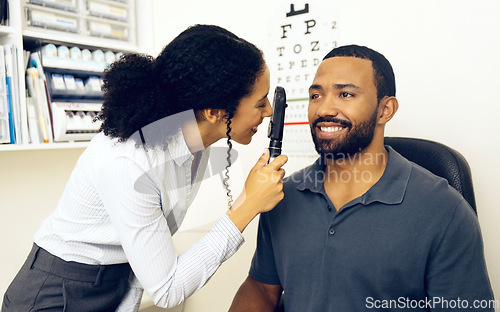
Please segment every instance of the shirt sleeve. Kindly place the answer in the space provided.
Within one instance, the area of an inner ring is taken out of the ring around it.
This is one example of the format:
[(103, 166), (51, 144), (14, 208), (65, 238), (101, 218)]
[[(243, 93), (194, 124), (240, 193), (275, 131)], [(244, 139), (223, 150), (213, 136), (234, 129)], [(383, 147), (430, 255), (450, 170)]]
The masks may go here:
[(251, 263), (251, 267), (249, 272), (249, 276), (262, 283), (273, 285), (281, 285), (275, 264), (274, 251), (270, 233), (269, 219), (267, 217), (267, 212), (260, 215), (257, 239), (257, 246)]
[(482, 237), (477, 217), (465, 200), (462, 200), (456, 208), (453, 216), (448, 224), (443, 224), (443, 234), (436, 241), (428, 263), (426, 278), (427, 291), (429, 299), (433, 302), (431, 311), (494, 311), (494, 300), (485, 262)]
[[(142, 286), (158, 307), (172, 307), (179, 304), (205, 284), (223, 262), (233, 255), (243, 243), (243, 236), (226, 214), (221, 218), (203, 238), (182, 254), (177, 256), (166, 220), (162, 212), (160, 192), (157, 186), (133, 160), (122, 157), (105, 166), (102, 170), (99, 178), (96, 182), (102, 202), (117, 233), (124, 251), (134, 273)], [(140, 179), (140, 188), (136, 183)]]

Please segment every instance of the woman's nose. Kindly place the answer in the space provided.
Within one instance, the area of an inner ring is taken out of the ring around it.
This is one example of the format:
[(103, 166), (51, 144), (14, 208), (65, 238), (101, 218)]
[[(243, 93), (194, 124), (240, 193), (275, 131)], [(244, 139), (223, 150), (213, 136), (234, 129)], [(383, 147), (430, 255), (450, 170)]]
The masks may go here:
[(271, 105), (269, 101), (270, 100), (266, 100), (266, 105), (265, 109), (263, 113), (263, 117), (268, 117), (272, 116), (273, 112)]

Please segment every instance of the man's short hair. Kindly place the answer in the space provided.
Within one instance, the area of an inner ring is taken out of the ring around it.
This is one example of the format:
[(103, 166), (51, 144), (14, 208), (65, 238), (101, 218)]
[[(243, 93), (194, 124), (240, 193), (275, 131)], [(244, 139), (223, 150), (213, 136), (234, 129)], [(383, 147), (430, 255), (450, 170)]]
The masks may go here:
[(380, 53), (364, 46), (354, 45), (348, 45), (344, 46), (338, 47), (332, 50), (325, 56), (323, 60), (334, 57), (343, 57), (341, 56), (353, 57), (370, 60), (374, 71), (374, 80), (377, 91), (377, 100), (379, 101), (386, 96), (395, 96), (396, 91), (395, 80), (393, 69), (389, 61)]

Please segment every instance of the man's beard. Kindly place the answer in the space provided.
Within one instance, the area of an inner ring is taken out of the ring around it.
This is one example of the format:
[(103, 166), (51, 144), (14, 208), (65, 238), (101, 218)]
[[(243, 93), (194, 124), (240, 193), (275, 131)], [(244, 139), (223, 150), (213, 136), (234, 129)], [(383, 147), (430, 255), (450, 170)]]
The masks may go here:
[[(377, 108), (370, 119), (354, 127), (350, 121), (343, 120), (333, 117), (321, 117), (314, 121), (311, 130), (312, 137), (314, 142), (316, 151), (321, 155), (323, 159), (328, 158), (333, 159), (337, 159), (353, 157), (357, 153), (363, 150), (372, 142), (375, 130), (378, 113)], [(339, 140), (319, 139), (315, 136), (317, 130), (316, 125), (320, 122), (331, 122), (343, 125), (347, 128), (347, 133), (345, 139), (341, 141)]]

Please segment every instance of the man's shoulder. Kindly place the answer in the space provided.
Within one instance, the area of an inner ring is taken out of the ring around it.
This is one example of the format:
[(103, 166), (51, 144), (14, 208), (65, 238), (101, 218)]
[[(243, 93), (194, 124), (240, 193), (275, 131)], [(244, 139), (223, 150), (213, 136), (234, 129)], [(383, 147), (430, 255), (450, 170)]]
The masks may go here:
[(410, 161), (411, 167), (411, 173), (405, 196), (407, 200), (413, 199), (413, 201), (418, 202), (419, 207), (426, 211), (425, 207), (434, 211), (439, 207), (438, 209), (443, 212), (447, 211), (451, 212), (462, 203), (467, 206), (469, 205), (458, 190), (451, 186), (448, 180), (431, 172), (425, 168)]
[(433, 173), (427, 169), (409, 160), (411, 167), (411, 172), (410, 181), (414, 183), (414, 185), (419, 187), (421, 189), (427, 191), (441, 191), (445, 188), (451, 191), (454, 189), (449, 185), (448, 180), (444, 178)]
[(399, 192), (402, 195), (401, 200), (401, 205), (409, 208), (413, 208), (421, 214), (433, 214), (438, 213), (451, 214), (464, 200), (463, 195), (449, 184), (448, 180), (409, 160), (390, 148), (389, 151), (389, 161), (383, 178), (385, 182), (383, 190), (379, 188), (379, 192), (387, 191), (386, 188), (390, 190)]
[(393, 151), (393, 158), (397, 163), (396, 167), (389, 168), (389, 170), (396, 170), (400, 173), (405, 171), (408, 169), (402, 170), (404, 168), (409, 168), (408, 187), (407, 191), (416, 192), (423, 192), (427, 193), (442, 192), (446, 193), (450, 192), (454, 195), (458, 195), (458, 191), (451, 187), (447, 179), (435, 174), (426, 168), (406, 158), (398, 153)]

